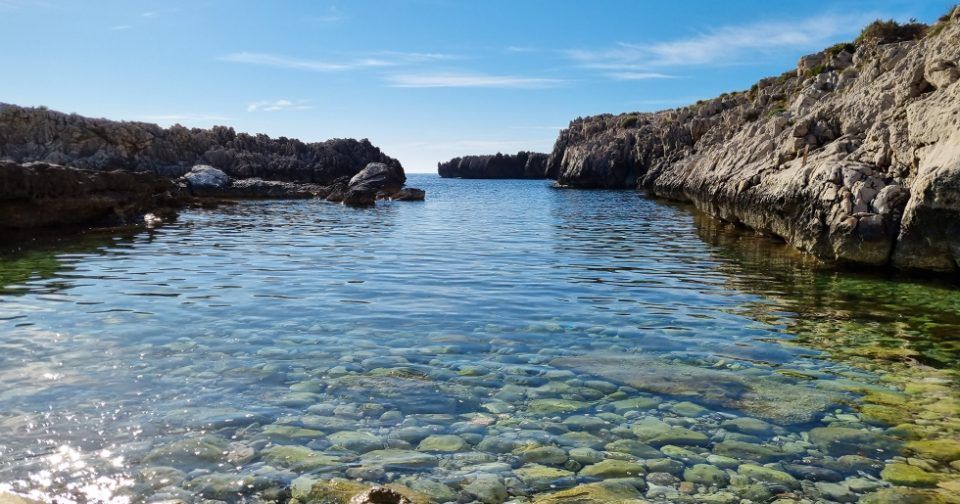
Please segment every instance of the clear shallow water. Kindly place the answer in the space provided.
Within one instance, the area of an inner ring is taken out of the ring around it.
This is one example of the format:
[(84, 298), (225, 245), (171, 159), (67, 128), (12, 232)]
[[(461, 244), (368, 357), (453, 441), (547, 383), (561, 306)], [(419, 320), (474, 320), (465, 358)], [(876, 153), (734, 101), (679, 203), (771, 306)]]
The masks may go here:
[[(414, 175), (410, 182), (429, 191), (425, 203), (387, 203), (365, 211), (315, 201), (249, 202), (212, 211), (188, 211), (176, 222), (145, 232), (88, 238), (11, 255), (0, 263), (0, 487), (46, 500), (133, 502), (210, 497), (231, 501), (273, 498), (299, 476), (402, 483), (442, 501), (521, 497), (609, 477), (614, 474), (588, 468), (606, 458), (636, 464), (614, 475), (630, 476), (651, 500), (674, 501), (680, 493), (741, 496), (748, 485), (829, 500), (797, 466), (833, 471), (843, 480), (865, 479), (863, 494), (884, 485), (876, 475), (907, 439), (884, 434), (889, 424), (922, 422), (944, 436), (954, 435), (958, 416), (948, 408), (935, 419), (924, 406), (901, 418), (863, 411), (863, 394), (903, 393), (903, 375), (929, 385), (917, 405), (954, 401), (953, 372), (957, 367), (960, 296), (952, 286), (822, 270), (781, 245), (723, 228), (716, 222), (631, 192), (559, 191), (540, 181), (461, 181)], [(709, 454), (731, 457), (739, 464), (781, 462), (779, 469), (796, 474), (796, 483), (757, 481), (757, 477), (684, 488), (682, 467), (702, 463)], [(810, 437), (811, 429), (838, 424), (867, 436), (853, 450)], [(854, 452), (878, 463), (850, 468), (839, 459)], [(679, 476), (671, 485), (641, 475), (665, 468)], [(762, 421), (751, 429), (727, 422), (739, 415)], [(940, 461), (932, 469), (947, 475), (955, 471)]]

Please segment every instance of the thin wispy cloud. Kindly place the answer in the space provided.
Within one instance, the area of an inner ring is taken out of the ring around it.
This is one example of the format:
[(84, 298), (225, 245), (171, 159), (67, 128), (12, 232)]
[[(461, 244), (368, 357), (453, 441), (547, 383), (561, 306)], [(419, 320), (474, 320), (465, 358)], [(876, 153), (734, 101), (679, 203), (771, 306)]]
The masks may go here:
[(154, 17), (158, 14), (156, 11), (149, 11), (141, 13), (141, 17), (147, 18)]
[(295, 102), (290, 100), (280, 99), (282, 100), (266, 101), (261, 101), (249, 103), (246, 110), (249, 112), (265, 112), (289, 110), (308, 110), (314, 108), (308, 102), (303, 100)]
[(617, 80), (642, 80), (665, 79), (672, 79), (677, 78), (677, 76), (656, 72), (612, 72), (607, 74), (610, 77)]
[(526, 53), (537, 52), (541, 49), (535, 47), (525, 46), (516, 46), (512, 45), (505, 48), (506, 52), (515, 53)]
[(264, 53), (239, 52), (230, 54), (218, 58), (223, 61), (280, 68), (325, 72), (346, 70), (351, 67), (347, 65), (316, 60), (302, 59)]
[(132, 25), (116, 25), (111, 27), (110, 28), (110, 29), (116, 31), (120, 31), (132, 29)]
[(268, 53), (244, 52), (231, 53), (219, 58), (221, 61), (289, 69), (319, 72), (333, 72), (364, 68), (391, 67), (420, 64), (447, 60), (460, 59), (457, 55), (438, 53), (403, 52), (395, 51), (380, 51), (342, 62), (308, 59)]
[(561, 86), (566, 82), (559, 79), (504, 75), (447, 73), (422, 73), (418, 74), (399, 74), (386, 77), (389, 85), (393, 87), (418, 88), (504, 88), (527, 89), (541, 89)]
[(777, 54), (786, 49), (815, 49), (850, 33), (852, 27), (861, 26), (875, 18), (876, 14), (828, 14), (795, 21), (769, 21), (743, 25), (712, 28), (698, 35), (688, 38), (642, 44), (621, 43), (612, 48), (601, 50), (572, 50), (567, 52), (569, 57), (584, 67), (605, 70), (618, 70), (622, 72), (640, 72), (652, 68), (673, 67), (699, 65), (725, 65), (742, 63), (760, 56)]

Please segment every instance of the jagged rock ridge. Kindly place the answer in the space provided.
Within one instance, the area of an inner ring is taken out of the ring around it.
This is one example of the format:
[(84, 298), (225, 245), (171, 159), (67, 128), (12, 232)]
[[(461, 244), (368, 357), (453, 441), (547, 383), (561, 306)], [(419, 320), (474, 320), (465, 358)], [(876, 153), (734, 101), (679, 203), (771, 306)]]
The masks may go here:
[(659, 196), (692, 202), (712, 215), (780, 237), (797, 247), (827, 260), (955, 272), (960, 264), (960, 49), (960, 9), (955, 9), (918, 40), (893, 42), (871, 39), (836, 46), (800, 59), (796, 70), (760, 81), (749, 91), (730, 94), (675, 110), (578, 118), (561, 132), (548, 161), (547, 175), (566, 187), (638, 188)]
[(516, 154), (477, 155), (458, 157), (446, 162), (438, 163), (438, 174), (443, 178), (499, 179), (542, 179), (546, 177), (547, 154), (522, 151)]
[(210, 129), (188, 128), (178, 125), (167, 128), (148, 123), (89, 118), (74, 114), (66, 114), (41, 108), (29, 108), (0, 103), (0, 159), (23, 163), (37, 161), (82, 169), (103, 170), (147, 171), (165, 177), (180, 177), (197, 164), (210, 165), (223, 171), (235, 179), (255, 178), (291, 182), (326, 184), (340, 177), (353, 176), (372, 161), (403, 169), (398, 161), (384, 154), (367, 140), (335, 139), (314, 143), (305, 143), (295, 139), (238, 133), (231, 127), (217, 126)]

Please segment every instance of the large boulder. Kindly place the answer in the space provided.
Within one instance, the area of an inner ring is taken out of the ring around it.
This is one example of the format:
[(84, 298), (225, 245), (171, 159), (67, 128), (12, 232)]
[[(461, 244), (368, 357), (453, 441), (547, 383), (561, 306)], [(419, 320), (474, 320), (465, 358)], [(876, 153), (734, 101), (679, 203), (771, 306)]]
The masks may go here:
[(202, 196), (223, 194), (228, 190), (232, 183), (232, 178), (221, 170), (208, 165), (195, 165), (183, 178), (189, 188), (191, 193), (197, 196)]
[(391, 166), (383, 163), (375, 162), (369, 164), (362, 170), (351, 178), (349, 182), (349, 189), (357, 191), (372, 191), (375, 195), (379, 192), (383, 192), (388, 194), (397, 192), (401, 189), (406, 180), (403, 170), (397, 166)]
[(382, 163), (370, 163), (362, 170), (348, 180), (342, 178), (335, 181), (330, 187), (330, 191), (327, 200), (338, 202), (351, 206), (369, 206), (374, 204), (377, 198), (388, 198), (394, 195), (401, 194), (401, 190), (406, 179), (402, 169)]

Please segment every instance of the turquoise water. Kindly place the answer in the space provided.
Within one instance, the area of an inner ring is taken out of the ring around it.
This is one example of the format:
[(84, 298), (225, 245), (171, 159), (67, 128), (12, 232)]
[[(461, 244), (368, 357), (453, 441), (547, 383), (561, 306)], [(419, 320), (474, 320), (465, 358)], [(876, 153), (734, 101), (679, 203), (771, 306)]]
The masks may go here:
[[(0, 489), (63, 502), (138, 502), (168, 499), (254, 501), (282, 496), (295, 479), (301, 486), (336, 477), (405, 485), (442, 502), (520, 498), (615, 476), (629, 478), (650, 501), (674, 501), (680, 495), (794, 494), (831, 501), (813, 482), (864, 479), (854, 496), (887, 486), (877, 475), (903, 443), (861, 412), (861, 395), (877, 390), (899, 394), (896, 381), (883, 377), (914, 365), (929, 383), (953, 391), (951, 370), (957, 368), (960, 298), (953, 286), (826, 270), (768, 240), (724, 228), (684, 207), (651, 200), (633, 192), (555, 190), (543, 181), (460, 181), (413, 175), (410, 184), (427, 189), (426, 203), (387, 203), (362, 211), (318, 201), (246, 202), (213, 210), (192, 210), (156, 229), (96, 236), (10, 254), (0, 261)], [(856, 449), (811, 436), (812, 429), (841, 424), (865, 436)], [(699, 463), (718, 467), (729, 475), (712, 484), (682, 485), (683, 470)], [(750, 463), (775, 463), (796, 482), (770, 482), (736, 468)], [(605, 459), (633, 466), (612, 473), (589, 469)], [(935, 420), (956, 429), (956, 415), (948, 411)], [(840, 458), (853, 453), (867, 458), (855, 467)]]

